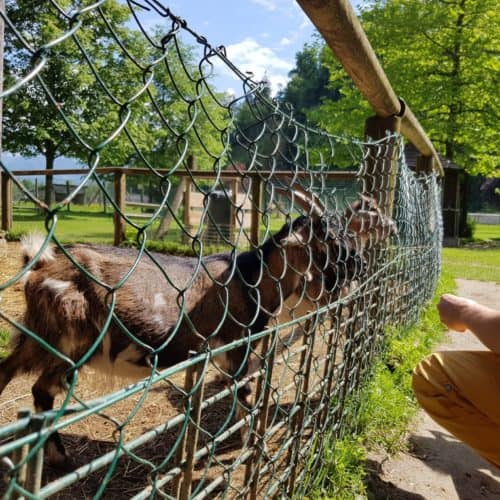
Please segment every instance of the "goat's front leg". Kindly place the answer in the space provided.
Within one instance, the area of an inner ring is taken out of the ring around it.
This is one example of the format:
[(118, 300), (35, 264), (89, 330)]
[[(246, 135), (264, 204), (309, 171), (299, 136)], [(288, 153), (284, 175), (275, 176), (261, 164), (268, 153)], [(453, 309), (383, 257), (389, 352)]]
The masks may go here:
[[(57, 366), (48, 368), (44, 370), (32, 388), (35, 410), (38, 412), (48, 411), (53, 409), (55, 396), (64, 390), (63, 381), (66, 370), (64, 366), (59, 365)], [(64, 470), (70, 470), (74, 469), (72, 460), (68, 458), (60, 436), (58, 432), (55, 432), (49, 436), (45, 446), (45, 452), (49, 463), (54, 466)]]
[[(230, 352), (231, 362), (231, 368), (230, 372), (233, 381), (237, 382), (251, 375), (257, 371), (259, 367), (259, 360), (256, 355), (248, 351), (246, 346), (242, 346)], [(255, 380), (252, 378), (244, 383), (237, 391), (237, 401), (235, 417), (236, 421), (244, 420), (248, 415), (254, 405), (255, 385)], [(248, 422), (241, 428), (241, 437), (243, 442), (247, 441), (249, 436), (250, 426)]]

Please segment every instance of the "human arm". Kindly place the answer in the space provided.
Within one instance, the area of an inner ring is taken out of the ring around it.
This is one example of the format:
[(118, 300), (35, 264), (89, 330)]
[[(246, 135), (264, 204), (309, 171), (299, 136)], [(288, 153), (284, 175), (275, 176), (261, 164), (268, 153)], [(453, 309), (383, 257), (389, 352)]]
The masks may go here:
[(495, 310), (468, 299), (449, 294), (445, 294), (441, 298), (437, 307), (440, 315), (441, 321), (449, 328), (457, 331), (462, 332), (468, 329), (488, 348), (494, 352), (500, 354), (500, 311)]

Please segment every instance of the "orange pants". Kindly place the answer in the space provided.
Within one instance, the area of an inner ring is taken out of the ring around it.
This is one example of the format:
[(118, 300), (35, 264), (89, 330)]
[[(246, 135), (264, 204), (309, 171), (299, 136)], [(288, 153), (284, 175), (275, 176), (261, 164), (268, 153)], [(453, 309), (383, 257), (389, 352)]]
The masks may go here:
[(473, 449), (484, 458), (496, 466), (500, 468), (500, 356), (490, 351), (444, 351), (435, 353), (426, 358), (415, 368), (413, 376), (413, 388), (420, 405), (435, 421)]

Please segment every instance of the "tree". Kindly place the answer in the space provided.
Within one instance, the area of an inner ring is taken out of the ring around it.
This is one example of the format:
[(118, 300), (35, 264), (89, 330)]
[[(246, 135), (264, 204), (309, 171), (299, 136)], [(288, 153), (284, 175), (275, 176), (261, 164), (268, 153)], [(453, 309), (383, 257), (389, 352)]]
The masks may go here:
[[(410, 106), (440, 153), (461, 166), (470, 174), (499, 175), (498, 141), (500, 96), (498, 89), (500, 62), (500, 13), (497, 0), (428, 0), (417, 2), (410, 0), (378, 0), (364, 3), (361, 12), (361, 23), (395, 90)], [(331, 131), (360, 134), (366, 117), (373, 112), (347, 77), (329, 50), (325, 48), (324, 55), (325, 64), (329, 71), (331, 87), (339, 90), (342, 97), (337, 103), (327, 99), (317, 110), (312, 110), (307, 116)]]
[(322, 51), (323, 45), (318, 39), (313, 43), (306, 43), (301, 51), (296, 54), (295, 68), (289, 74), (290, 79), (286, 86), (278, 96), (278, 100), (292, 104), (295, 111), (296, 118), (300, 121), (305, 121), (307, 113), (318, 107), (325, 98), (335, 101), (339, 98), (338, 90), (329, 86), (329, 79), (330, 73), (323, 63), (322, 58)]
[[(82, 53), (71, 37), (43, 52), (43, 47), (69, 30), (68, 22), (51, 2), (40, 3), (33, 0), (7, 0), (6, 13), (18, 32), (6, 28), (5, 39), (5, 88), (13, 86), (44, 61), (43, 66), (38, 70), (36, 78), (32, 78), (4, 101), (4, 118), (3, 123), (4, 149), (27, 156), (44, 155), (46, 169), (53, 169), (55, 159), (60, 156), (68, 156), (86, 159), (90, 152), (77, 137), (77, 133), (95, 123), (103, 110), (91, 105), (95, 92), (95, 81)], [(83, 47), (92, 47), (92, 56), (102, 58), (98, 66), (111, 62), (114, 51), (106, 51), (104, 46), (109, 43), (109, 37), (95, 12), (86, 18), (87, 29), (78, 31), (78, 37)], [(103, 6), (104, 12), (118, 26), (126, 22), (128, 15), (125, 8), (112, 1)], [(47, 176), (45, 198), (46, 205), (50, 204), (52, 193), (52, 176)], [(71, 129), (58, 112), (63, 111), (68, 121), (75, 129)], [(97, 126), (93, 130), (93, 138), (98, 137)], [(61, 7), (69, 7), (69, 2), (60, 2)], [(78, 124), (85, 124), (79, 130)], [(92, 139), (83, 135), (82, 139)]]
[[(18, 31), (6, 30), (6, 88), (19, 82), (41, 62), (36, 78), (31, 78), (5, 100), (4, 133), (6, 150), (26, 156), (44, 155), (47, 169), (53, 169), (55, 158), (62, 156), (77, 158), (89, 165), (146, 166), (153, 168), (179, 168), (191, 154), (196, 157), (199, 168), (210, 168), (225, 155), (227, 145), (224, 136), (226, 109), (217, 103), (217, 94), (209, 89), (202, 67), (198, 68), (192, 50), (174, 36), (165, 41), (165, 33), (157, 31), (151, 35), (154, 43), (147, 41), (142, 32), (129, 28), (130, 8), (115, 0), (110, 0), (83, 13), (77, 18), (81, 25), (72, 36), (64, 37), (75, 26), (62, 10), (74, 13), (76, 8), (88, 5), (86, 1), (74, 2), (67, 0), (40, 3), (34, 0), (7, 0), (7, 15)], [(50, 205), (52, 192), (52, 178), (48, 175), (45, 203)]]

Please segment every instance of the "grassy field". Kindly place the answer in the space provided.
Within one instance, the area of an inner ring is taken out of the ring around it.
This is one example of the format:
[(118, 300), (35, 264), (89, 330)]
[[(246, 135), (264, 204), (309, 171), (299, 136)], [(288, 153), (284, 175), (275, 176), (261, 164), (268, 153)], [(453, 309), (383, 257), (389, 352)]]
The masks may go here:
[[(108, 208), (108, 213), (104, 213), (101, 206), (84, 206), (72, 205), (70, 212), (65, 209), (59, 212), (56, 229), (56, 235), (62, 243), (91, 243), (112, 244), (114, 231), (113, 220), (113, 214)], [(45, 217), (33, 209), (33, 205), (26, 203), (18, 203), (14, 206), (13, 219), (13, 228), (9, 235), (13, 239), (17, 239), (23, 234), (31, 232), (45, 233)], [(183, 234), (179, 227), (173, 223), (164, 242), (154, 245), (155, 250), (171, 251), (177, 253), (183, 253), (191, 247), (181, 244)], [(127, 215), (132, 215), (132, 221), (141, 226), (146, 225), (150, 220), (143, 218), (134, 218), (133, 215), (144, 215), (139, 208), (127, 207)], [(273, 232), (279, 230), (284, 222), (283, 218), (271, 217), (268, 229)], [(155, 220), (148, 231), (148, 236), (151, 240), (154, 233), (160, 222)], [(127, 228), (127, 238), (134, 240), (136, 231), (130, 224)], [(261, 234), (264, 235), (265, 227), (261, 224)]]
[(477, 241), (488, 241), (486, 240), (495, 241), (500, 241), (500, 225), (475, 224), (473, 239)]
[[(113, 220), (111, 214), (104, 214), (99, 207), (86, 206), (88, 207), (77, 207), (69, 211), (65, 210), (59, 213), (56, 229), (56, 233), (61, 240), (68, 243), (80, 242), (101, 243), (112, 243), (113, 239)], [(32, 232), (45, 232), (45, 222), (43, 216), (34, 211), (32, 207), (15, 205), (14, 209), (13, 220), (14, 218), (12, 234), (16, 236), (20, 234)]]
[(443, 267), (452, 277), (457, 278), (471, 279), (483, 281), (492, 281), (500, 284), (500, 248), (495, 249), (459, 248), (444, 248), (442, 252), (442, 259)]

